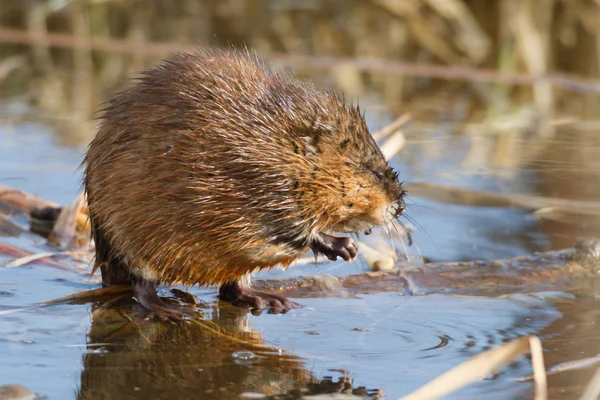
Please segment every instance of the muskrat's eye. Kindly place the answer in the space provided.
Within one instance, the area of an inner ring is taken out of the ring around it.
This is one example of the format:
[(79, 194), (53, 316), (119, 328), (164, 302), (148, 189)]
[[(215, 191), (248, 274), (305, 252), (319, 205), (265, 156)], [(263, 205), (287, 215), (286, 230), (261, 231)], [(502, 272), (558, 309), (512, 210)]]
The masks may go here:
[(383, 174), (378, 171), (373, 170), (369, 170), (376, 176), (376, 178), (381, 180), (384, 177)]

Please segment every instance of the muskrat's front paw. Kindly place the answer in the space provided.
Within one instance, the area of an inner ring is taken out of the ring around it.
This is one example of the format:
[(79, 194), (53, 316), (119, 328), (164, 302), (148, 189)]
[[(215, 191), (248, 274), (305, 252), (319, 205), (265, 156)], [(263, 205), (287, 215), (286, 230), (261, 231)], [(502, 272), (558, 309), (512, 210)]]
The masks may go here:
[(321, 253), (334, 262), (338, 256), (347, 261), (351, 261), (357, 256), (357, 247), (352, 239), (344, 237), (337, 237), (321, 233), (316, 241), (311, 245), (311, 249), (317, 254)]

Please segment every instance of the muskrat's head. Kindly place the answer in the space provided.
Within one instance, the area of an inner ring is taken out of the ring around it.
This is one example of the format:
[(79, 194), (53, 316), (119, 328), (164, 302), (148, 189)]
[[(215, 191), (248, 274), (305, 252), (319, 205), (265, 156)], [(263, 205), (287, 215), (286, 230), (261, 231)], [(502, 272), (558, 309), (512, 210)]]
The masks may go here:
[(368, 129), (363, 116), (358, 108), (345, 105), (341, 99), (329, 93), (330, 104), (322, 104), (324, 113), (311, 124), (310, 135), (304, 137), (303, 149), (305, 155), (314, 152), (314, 164), (310, 175), (312, 182), (303, 189), (302, 184), (298, 185), (297, 190), (303, 191), (304, 197), (311, 197), (319, 208), (322, 230), (343, 232), (362, 233), (376, 226), (386, 226), (399, 217), (405, 210), (404, 196), (405, 191), (398, 179), (398, 175), (388, 164)]

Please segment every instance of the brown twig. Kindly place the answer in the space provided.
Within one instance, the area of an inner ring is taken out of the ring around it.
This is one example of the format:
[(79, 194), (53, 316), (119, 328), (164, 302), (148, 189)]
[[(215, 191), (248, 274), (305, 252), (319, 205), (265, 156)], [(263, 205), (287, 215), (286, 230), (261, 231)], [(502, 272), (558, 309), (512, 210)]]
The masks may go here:
[(74, 293), (74, 294), (63, 297), (40, 303), (41, 306), (46, 306), (70, 302), (88, 302), (97, 300), (99, 298), (109, 296), (114, 296), (129, 292), (132, 290), (130, 285), (113, 285), (110, 286), (78, 292)]
[(80, 192), (70, 204), (65, 207), (63, 207), (54, 224), (53, 229), (48, 238), (50, 242), (60, 246), (71, 247), (81, 247), (80, 243), (76, 243), (78, 236), (77, 228), (79, 226), (80, 221), (83, 221), (82, 230), (86, 230), (89, 235), (89, 227), (87, 224), (87, 215), (81, 211), (86, 207), (86, 198), (84, 194)]
[(58, 204), (25, 192), (0, 184), (0, 201), (11, 205), (21, 209), (25, 212), (29, 214), (31, 209), (35, 208), (42, 209), (46, 207), (57, 208), (61, 208)]
[[(5, 243), (0, 243), (0, 254), (18, 259), (29, 257), (35, 254), (15, 247)], [(45, 256), (35, 260), (36, 263), (42, 263), (47, 265), (65, 269), (68, 269), (68, 266), (51, 259), (49, 256)]]
[(398, 118), (396, 120), (380, 129), (379, 131), (372, 133), (373, 138), (377, 141), (379, 141), (386, 138), (402, 128), (410, 119), (411, 117), (409, 113), (405, 113)]
[(585, 201), (581, 200), (554, 198), (538, 196), (496, 193), (457, 188), (441, 185), (426, 183), (413, 183), (405, 184), (411, 195), (419, 195), (434, 198), (437, 202), (442, 202), (465, 205), (493, 207), (519, 207), (536, 210), (548, 207), (553, 207), (569, 209), (575, 209), (587, 211), (596, 211), (600, 210), (600, 202)]

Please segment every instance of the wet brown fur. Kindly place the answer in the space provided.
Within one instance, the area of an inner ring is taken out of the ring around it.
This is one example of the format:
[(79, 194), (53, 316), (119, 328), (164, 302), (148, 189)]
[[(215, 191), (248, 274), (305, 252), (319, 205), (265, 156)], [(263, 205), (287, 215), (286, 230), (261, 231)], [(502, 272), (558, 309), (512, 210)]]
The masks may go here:
[(369, 132), (358, 108), (348, 106), (335, 94), (318, 90), (312, 85), (274, 71), (256, 56), (246, 51), (198, 50), (174, 55), (173, 59), (143, 73), (136, 85), (115, 96), (103, 110), (102, 121), (85, 157), (85, 186), (96, 249), (96, 268), (101, 267), (105, 284), (122, 283), (134, 275), (156, 282), (210, 285), (235, 280), (253, 271), (291, 263), (305, 253), (320, 232), (355, 231), (357, 226), (383, 224), (393, 219), (403, 194), (395, 173), (389, 167)]

